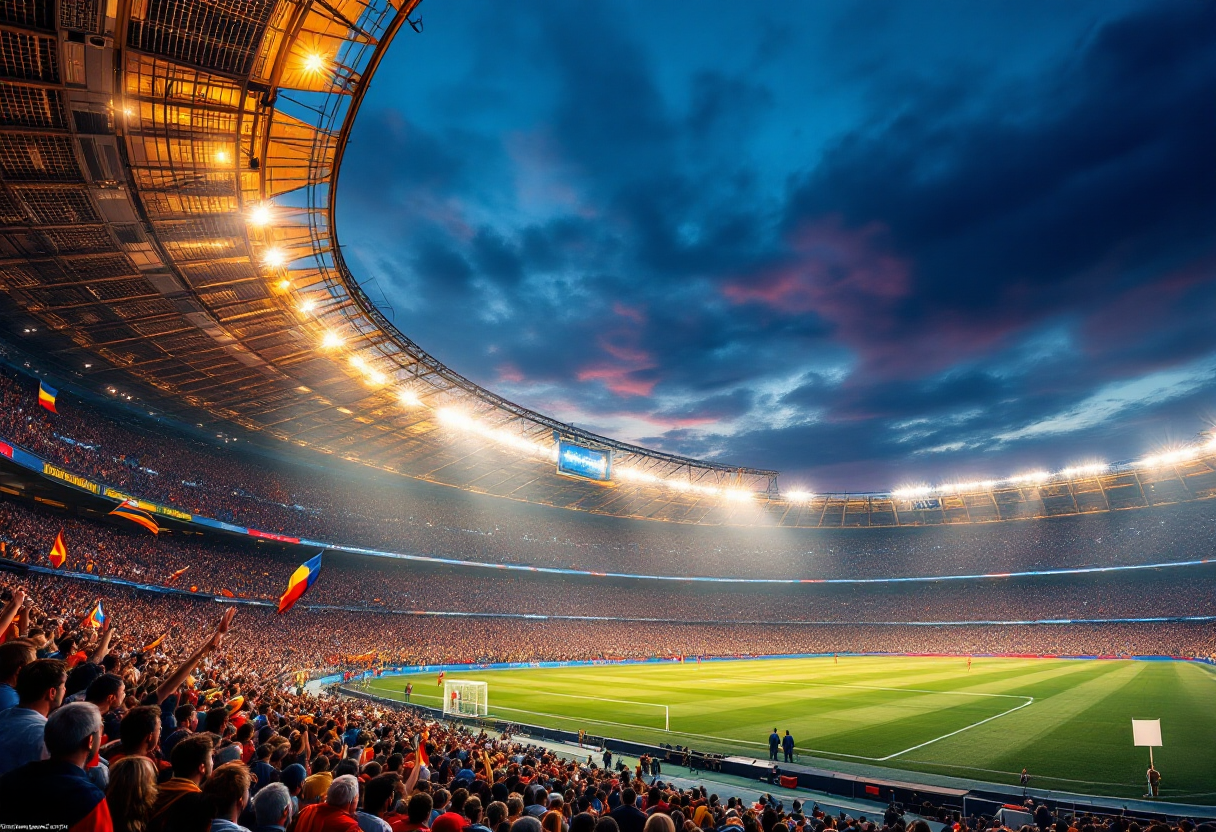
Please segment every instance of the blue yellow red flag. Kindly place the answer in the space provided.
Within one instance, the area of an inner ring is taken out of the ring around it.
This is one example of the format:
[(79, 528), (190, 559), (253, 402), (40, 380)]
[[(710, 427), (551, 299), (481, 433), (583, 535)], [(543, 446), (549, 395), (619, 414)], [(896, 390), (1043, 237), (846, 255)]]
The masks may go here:
[(41, 380), (39, 383), (38, 402), (41, 406), (53, 413), (57, 413), (56, 406), (57, 390), (51, 387)]
[(323, 550), (296, 569), (290, 578), (286, 590), (280, 599), (278, 610), (280, 614), (287, 612), (317, 579), (321, 566)]

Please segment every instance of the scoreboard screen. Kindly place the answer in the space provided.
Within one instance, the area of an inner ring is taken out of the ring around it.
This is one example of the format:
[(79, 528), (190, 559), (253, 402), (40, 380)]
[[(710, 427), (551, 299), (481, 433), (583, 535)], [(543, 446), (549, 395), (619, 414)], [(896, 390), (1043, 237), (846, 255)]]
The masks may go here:
[(560, 474), (598, 481), (608, 481), (611, 477), (611, 452), (603, 450), (598, 450), (561, 440), (559, 443), (557, 469)]

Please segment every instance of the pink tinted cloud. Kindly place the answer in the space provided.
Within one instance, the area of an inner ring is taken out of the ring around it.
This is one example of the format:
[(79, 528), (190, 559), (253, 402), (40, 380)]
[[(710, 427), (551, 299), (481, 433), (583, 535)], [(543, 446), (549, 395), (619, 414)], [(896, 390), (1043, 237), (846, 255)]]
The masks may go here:
[(518, 367), (511, 363), (507, 362), (499, 365), (496, 369), (500, 381), (517, 383), (525, 381), (525, 377), (522, 371)]
[(979, 320), (942, 312), (930, 313), (931, 323), (907, 324), (901, 307), (913, 297), (912, 267), (905, 259), (884, 250), (885, 227), (875, 223), (859, 228), (845, 228), (836, 217), (804, 224), (790, 239), (791, 255), (788, 261), (758, 274), (737, 278), (722, 285), (721, 294), (734, 305), (758, 305), (771, 313), (784, 316), (814, 314), (833, 325), (834, 336), (852, 349), (862, 361), (861, 373), (868, 377), (889, 377), (910, 371), (933, 371), (958, 360), (960, 356), (993, 347), (1013, 329), (1012, 324)]
[(653, 355), (639, 345), (647, 318), (642, 309), (615, 302), (612, 310), (624, 320), (618, 327), (602, 332), (596, 341), (600, 350), (613, 360), (596, 362), (579, 370), (576, 377), (581, 381), (601, 381), (608, 390), (623, 396), (651, 396), (658, 381), (657, 373), (652, 372), (659, 366)]

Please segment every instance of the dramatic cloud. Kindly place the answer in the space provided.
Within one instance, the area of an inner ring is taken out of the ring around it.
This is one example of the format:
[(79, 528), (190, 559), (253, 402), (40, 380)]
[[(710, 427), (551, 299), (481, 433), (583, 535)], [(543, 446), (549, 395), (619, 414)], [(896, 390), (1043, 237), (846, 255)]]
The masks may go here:
[(586, 428), (680, 453), (784, 470), (786, 487), (869, 490), (911, 482), (1131, 457), (1207, 428), (1216, 412), (1216, 238), (1216, 6), (1184, 0), (1073, 3), (1040, 12), (1023, 4), (871, 4), (774, 7), (551, 4), (524, 9), (484, 1), (430, 9), (424, 36), (404, 32), (386, 57), (356, 127), (341, 179), (338, 229), (353, 271), (391, 306), (397, 326), (455, 369), (502, 394)]

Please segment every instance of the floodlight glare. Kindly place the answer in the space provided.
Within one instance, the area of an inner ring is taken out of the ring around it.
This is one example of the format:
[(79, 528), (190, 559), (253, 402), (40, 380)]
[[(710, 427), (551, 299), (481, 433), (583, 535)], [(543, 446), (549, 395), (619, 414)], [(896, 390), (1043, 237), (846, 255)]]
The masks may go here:
[(263, 253), (263, 261), (267, 267), (276, 268), (282, 266), (286, 261), (286, 256), (280, 249), (272, 248)]
[(249, 216), (250, 223), (256, 226), (262, 226), (266, 225), (271, 221), (272, 215), (268, 203), (261, 203), (253, 208)]
[(321, 344), (323, 348), (331, 349), (342, 346), (343, 340), (338, 334), (332, 331), (327, 331), (323, 337)]

